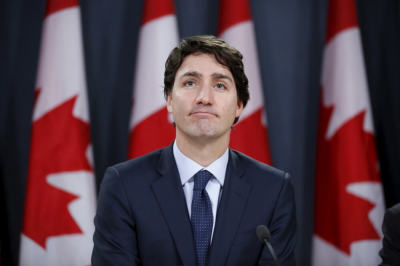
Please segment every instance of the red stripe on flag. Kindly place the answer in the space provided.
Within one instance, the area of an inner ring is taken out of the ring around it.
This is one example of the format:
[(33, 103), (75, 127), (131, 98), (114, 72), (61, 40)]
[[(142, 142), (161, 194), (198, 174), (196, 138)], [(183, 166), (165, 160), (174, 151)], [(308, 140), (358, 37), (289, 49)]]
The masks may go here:
[(249, 4), (248, 0), (221, 0), (219, 14), (220, 19), (219, 22), (218, 34), (220, 34), (230, 27), (236, 24), (246, 21), (251, 20), (251, 16)]
[(267, 139), (267, 129), (262, 124), (262, 116), (263, 108), (260, 108), (241, 121), (235, 126), (231, 133), (230, 147), (234, 149), (244, 153), (249, 156), (257, 160), (271, 165), (272, 163), (271, 157), (269, 153), (269, 145)]
[(45, 16), (45, 18), (52, 14), (62, 10), (63, 9), (69, 8), (73, 7), (78, 6), (78, 0), (48, 0), (46, 7)]
[(343, 0), (337, 0), (333, 1), (329, 1), (328, 21), (326, 37), (326, 43), (328, 43), (334, 36), (340, 32), (349, 28), (356, 27), (358, 26), (357, 17), (357, 12), (356, 8), (355, 1)]
[(166, 106), (151, 115), (137, 124), (130, 134), (130, 144), (128, 158), (132, 158), (140, 156), (161, 148), (168, 144), (172, 143), (175, 137), (175, 129), (172, 124), (168, 120), (168, 112)]
[(143, 25), (150, 21), (166, 15), (172, 14), (176, 13), (174, 11), (174, 6), (172, 0), (145, 0), (142, 21), (142, 25)]

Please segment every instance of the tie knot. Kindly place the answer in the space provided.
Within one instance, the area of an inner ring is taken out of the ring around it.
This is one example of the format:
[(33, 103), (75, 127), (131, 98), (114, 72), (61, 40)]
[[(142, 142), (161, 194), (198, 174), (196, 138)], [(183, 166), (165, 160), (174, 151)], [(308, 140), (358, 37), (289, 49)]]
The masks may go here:
[(205, 170), (201, 170), (194, 175), (194, 190), (198, 190), (203, 191), (206, 186), (208, 182), (213, 176), (209, 171)]

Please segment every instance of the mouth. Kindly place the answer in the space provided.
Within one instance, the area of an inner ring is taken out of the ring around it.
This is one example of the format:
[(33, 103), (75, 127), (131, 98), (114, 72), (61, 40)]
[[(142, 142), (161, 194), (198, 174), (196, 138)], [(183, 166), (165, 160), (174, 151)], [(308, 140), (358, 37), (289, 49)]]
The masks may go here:
[(206, 111), (194, 111), (189, 114), (189, 116), (201, 119), (204, 118), (216, 117), (218, 116), (214, 113)]

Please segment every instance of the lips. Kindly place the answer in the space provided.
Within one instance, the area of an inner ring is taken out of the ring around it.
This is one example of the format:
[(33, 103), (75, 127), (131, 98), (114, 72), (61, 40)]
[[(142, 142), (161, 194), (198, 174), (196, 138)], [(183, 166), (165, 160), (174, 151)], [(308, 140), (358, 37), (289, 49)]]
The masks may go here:
[(201, 117), (207, 118), (211, 116), (212, 117), (218, 117), (216, 116), (218, 115), (213, 112), (206, 110), (198, 110), (190, 112), (190, 116), (198, 117), (202, 118)]

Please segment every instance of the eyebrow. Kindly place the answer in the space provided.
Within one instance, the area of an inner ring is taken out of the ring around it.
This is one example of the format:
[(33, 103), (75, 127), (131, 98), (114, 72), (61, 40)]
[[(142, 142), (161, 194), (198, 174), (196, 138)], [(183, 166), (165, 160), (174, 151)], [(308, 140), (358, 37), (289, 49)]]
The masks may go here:
[[(180, 76), (180, 78), (187, 77), (187, 76), (192, 77), (201, 77), (202, 75), (202, 74), (196, 71), (189, 71)], [(224, 74), (220, 73), (213, 73), (212, 76), (213, 78), (220, 79), (226, 79), (232, 82), (234, 81), (228, 76)]]
[(199, 77), (203, 75), (196, 71), (190, 71), (188, 72), (187, 72), (181, 75), (180, 78), (186, 77), (190, 76), (188, 77)]
[(213, 79), (214, 78), (221, 79), (226, 79), (232, 82), (234, 81), (228, 76), (224, 74), (219, 73), (216, 73), (212, 74)]

